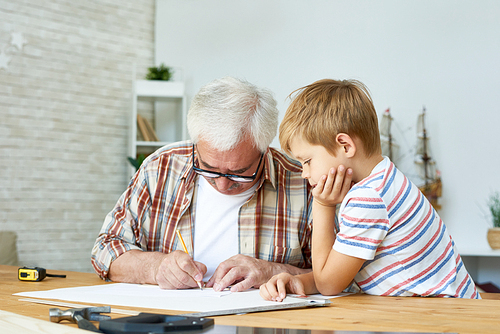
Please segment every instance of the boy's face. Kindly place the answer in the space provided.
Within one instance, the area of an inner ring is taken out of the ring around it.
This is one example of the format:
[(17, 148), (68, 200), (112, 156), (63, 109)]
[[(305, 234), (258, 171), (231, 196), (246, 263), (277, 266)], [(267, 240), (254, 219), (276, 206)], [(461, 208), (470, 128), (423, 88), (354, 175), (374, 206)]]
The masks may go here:
[(303, 168), (302, 177), (308, 180), (311, 185), (315, 186), (323, 175), (327, 175), (331, 168), (336, 168), (340, 165), (348, 166), (348, 162), (344, 155), (340, 146), (337, 147), (336, 152), (336, 156), (331, 155), (322, 145), (312, 145), (303, 139), (301, 135), (291, 140), (290, 149), (294, 157), (301, 163)]

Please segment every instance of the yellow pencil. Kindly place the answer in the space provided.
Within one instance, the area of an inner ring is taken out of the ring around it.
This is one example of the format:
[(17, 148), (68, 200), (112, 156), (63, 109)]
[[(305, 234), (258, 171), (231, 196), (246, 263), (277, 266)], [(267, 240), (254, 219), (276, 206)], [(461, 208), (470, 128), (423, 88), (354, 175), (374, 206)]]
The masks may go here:
[[(186, 246), (181, 234), (180, 233), (180, 232), (177, 228), (176, 232), (179, 239), (181, 243), (185, 253), (188, 254), (189, 254)], [(200, 281), (197, 281), (197, 283), (200, 289), (203, 290), (203, 289), (202, 285)]]

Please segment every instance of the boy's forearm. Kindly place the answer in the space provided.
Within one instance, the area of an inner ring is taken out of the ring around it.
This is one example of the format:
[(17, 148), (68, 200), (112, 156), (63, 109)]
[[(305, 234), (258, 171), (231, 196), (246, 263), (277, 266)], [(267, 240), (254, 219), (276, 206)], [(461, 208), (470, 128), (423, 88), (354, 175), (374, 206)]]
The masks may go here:
[(335, 295), (343, 291), (353, 279), (363, 264), (364, 260), (336, 252), (333, 247), (336, 237), (334, 233), (335, 215), (336, 213), (335, 208), (322, 207), (318, 204), (315, 208), (313, 205), (313, 233), (312, 242), (313, 276), (314, 288), (324, 295)]
[(334, 228), (336, 211), (334, 207), (328, 207), (314, 202), (313, 207), (313, 222), (312, 245), (312, 258), (313, 270), (320, 272), (322, 271), (327, 261), (333, 246), (335, 239)]
[(345, 279), (344, 274), (351, 275), (351, 273), (343, 273), (342, 267), (334, 257), (333, 245), (336, 237), (334, 233), (335, 216), (336, 212), (335, 207), (326, 207), (316, 203), (313, 207), (313, 226), (312, 247), (313, 281), (315, 290), (325, 295), (335, 295), (341, 292), (344, 288)]

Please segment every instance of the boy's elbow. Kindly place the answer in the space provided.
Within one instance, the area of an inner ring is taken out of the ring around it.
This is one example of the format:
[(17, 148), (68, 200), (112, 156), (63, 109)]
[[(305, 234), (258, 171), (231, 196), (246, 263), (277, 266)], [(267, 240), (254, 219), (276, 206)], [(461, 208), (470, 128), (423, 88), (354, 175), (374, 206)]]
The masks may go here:
[(331, 280), (321, 281), (316, 280), (316, 286), (318, 290), (322, 295), (329, 296), (337, 295), (341, 293), (346, 287), (344, 287), (338, 284), (338, 282), (334, 282), (330, 279)]
[(326, 286), (324, 287), (318, 287), (318, 290), (322, 295), (327, 296), (334, 296), (339, 294), (345, 289), (343, 289), (336, 287), (330, 286)]

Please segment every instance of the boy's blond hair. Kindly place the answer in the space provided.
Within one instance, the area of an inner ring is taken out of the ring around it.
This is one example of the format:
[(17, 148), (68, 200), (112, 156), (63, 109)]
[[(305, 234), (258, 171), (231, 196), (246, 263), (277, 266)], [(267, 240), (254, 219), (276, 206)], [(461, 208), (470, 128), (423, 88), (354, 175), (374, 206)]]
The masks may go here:
[(344, 133), (361, 140), (365, 154), (368, 157), (374, 154), (381, 154), (381, 149), (377, 115), (367, 87), (357, 80), (344, 80), (340, 81), (328, 79), (323, 79), (292, 92), (290, 96), (296, 94), (287, 110), (279, 129), (279, 138), (282, 149), (290, 155), (290, 145), (293, 137), (300, 136), (312, 145), (321, 145), (333, 156), (337, 147), (336, 138), (337, 134)]

